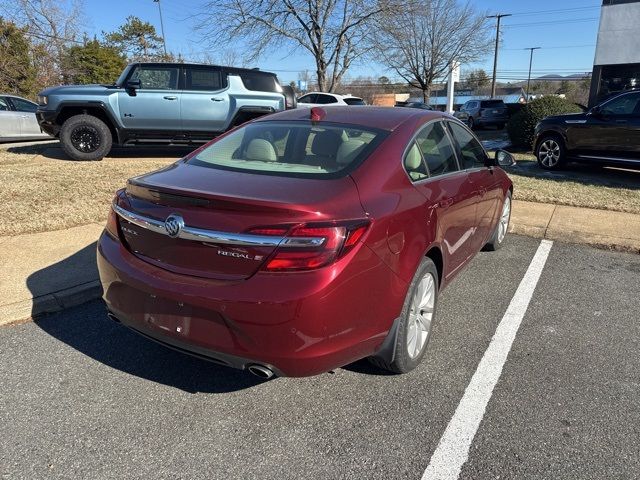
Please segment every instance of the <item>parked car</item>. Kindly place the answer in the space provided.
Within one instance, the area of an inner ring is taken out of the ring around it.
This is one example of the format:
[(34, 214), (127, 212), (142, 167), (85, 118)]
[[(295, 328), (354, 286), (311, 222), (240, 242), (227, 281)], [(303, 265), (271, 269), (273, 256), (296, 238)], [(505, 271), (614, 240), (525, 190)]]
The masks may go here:
[(112, 318), (150, 338), (171, 347), (228, 366), (249, 370), (260, 377), (314, 375), (368, 357), (391, 372), (404, 373), (416, 367), (426, 352), (439, 294), (481, 248), (496, 249), (503, 244), (510, 220), (512, 183), (498, 165), (513, 165), (513, 157), (503, 150), (490, 158), (472, 131), (449, 115), (416, 109), (368, 107), (315, 108), (287, 111), (257, 119), (217, 139), (167, 168), (131, 179), (117, 194), (98, 248), (98, 265), (106, 303)]
[(498, 129), (503, 129), (509, 118), (508, 109), (503, 100), (492, 99), (490, 100), (473, 100), (467, 101), (455, 115), (459, 119), (467, 124), (471, 129), (480, 128), (488, 126), (494, 126)]
[(340, 95), (331, 93), (319, 92), (310, 92), (298, 98), (298, 106), (310, 108), (314, 106), (339, 106), (341, 105), (362, 106), (366, 104), (362, 98), (357, 97), (350, 95)]
[(411, 101), (413, 102), (396, 102), (395, 106), (398, 107), (417, 108), (425, 110), (435, 110), (431, 106), (423, 102), (415, 101)]
[[(38, 120), (43, 130), (59, 138), (63, 148), (70, 157), (77, 160), (101, 160), (114, 146), (157, 145), (189, 145), (205, 143), (214, 137), (251, 119), (286, 109), (286, 98), (275, 74), (258, 70), (195, 64), (171, 63), (135, 63), (126, 67), (115, 85), (90, 85), (50, 87), (39, 94)], [(288, 103), (296, 105), (291, 98)]]
[(26, 99), (12, 95), (0, 94), (0, 142), (8, 142), (49, 139), (51, 138), (48, 134), (44, 133), (41, 129), (36, 118), (37, 104)]
[(614, 96), (584, 113), (560, 115), (548, 117), (539, 122), (535, 129), (534, 152), (540, 167), (549, 170), (561, 168), (567, 161), (591, 162), (603, 164), (615, 164), (640, 165), (640, 91), (631, 91)]

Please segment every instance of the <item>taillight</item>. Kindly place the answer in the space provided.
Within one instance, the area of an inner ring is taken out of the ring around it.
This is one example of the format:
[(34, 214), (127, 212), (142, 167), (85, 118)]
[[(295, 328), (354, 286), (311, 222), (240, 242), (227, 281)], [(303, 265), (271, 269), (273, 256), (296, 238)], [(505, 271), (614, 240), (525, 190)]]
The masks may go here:
[(117, 215), (114, 210), (112, 204), (109, 209), (109, 212), (105, 229), (108, 234), (113, 238), (117, 240), (119, 239), (118, 230), (118, 222)]
[(333, 225), (302, 225), (291, 229), (288, 233), (277, 227), (264, 227), (252, 229), (248, 233), (263, 235), (273, 235), (284, 236), (283, 240), (274, 253), (263, 266), (263, 270), (275, 272), (308, 270), (320, 268), (329, 265), (355, 247), (366, 231), (369, 225), (368, 221), (363, 222)]

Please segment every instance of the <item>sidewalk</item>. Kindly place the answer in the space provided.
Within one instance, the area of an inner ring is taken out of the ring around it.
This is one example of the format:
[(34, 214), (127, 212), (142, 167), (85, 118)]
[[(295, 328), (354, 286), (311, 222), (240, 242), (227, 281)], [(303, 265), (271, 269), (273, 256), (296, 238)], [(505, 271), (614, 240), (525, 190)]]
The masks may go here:
[[(91, 224), (65, 230), (0, 238), (0, 325), (23, 320), (45, 313), (58, 311), (99, 297), (101, 293), (95, 258), (96, 242), (103, 228), (103, 224)], [(510, 231), (517, 234), (576, 243), (583, 243), (625, 251), (640, 252), (640, 215), (518, 201), (514, 201)]]

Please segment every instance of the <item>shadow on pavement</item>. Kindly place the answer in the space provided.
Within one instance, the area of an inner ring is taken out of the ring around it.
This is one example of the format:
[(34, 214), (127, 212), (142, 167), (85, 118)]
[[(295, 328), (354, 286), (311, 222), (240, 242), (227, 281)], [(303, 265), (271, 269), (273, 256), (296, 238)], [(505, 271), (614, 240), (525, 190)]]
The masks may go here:
[[(240, 390), (256, 386), (264, 381), (245, 372), (218, 365), (174, 351), (150, 341), (109, 319), (102, 300), (91, 302), (41, 317), (34, 322), (42, 330), (53, 337), (96, 361), (122, 372), (188, 392), (222, 393)], [(97, 278), (96, 263), (96, 244), (95, 242), (62, 261), (33, 273), (27, 280), (27, 284), (34, 297), (42, 295), (42, 286), (59, 279), (77, 276), (85, 277), (88, 270)]]

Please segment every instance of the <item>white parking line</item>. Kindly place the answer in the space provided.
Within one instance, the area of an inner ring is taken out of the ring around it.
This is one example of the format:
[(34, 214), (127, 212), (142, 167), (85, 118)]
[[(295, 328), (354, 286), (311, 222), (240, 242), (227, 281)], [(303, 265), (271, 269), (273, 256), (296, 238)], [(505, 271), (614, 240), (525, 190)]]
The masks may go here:
[(548, 257), (553, 241), (542, 240), (516, 292), (475, 372), (426, 469), (421, 480), (457, 480), (462, 467), (468, 458), (469, 449), (483, 417), (494, 388), (498, 381), (517, 332), (530, 302)]

